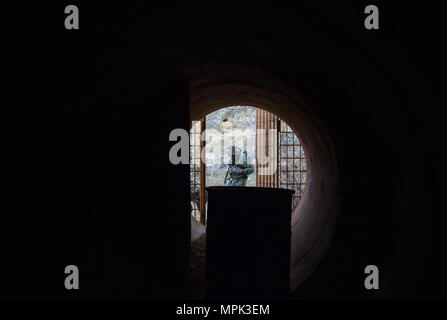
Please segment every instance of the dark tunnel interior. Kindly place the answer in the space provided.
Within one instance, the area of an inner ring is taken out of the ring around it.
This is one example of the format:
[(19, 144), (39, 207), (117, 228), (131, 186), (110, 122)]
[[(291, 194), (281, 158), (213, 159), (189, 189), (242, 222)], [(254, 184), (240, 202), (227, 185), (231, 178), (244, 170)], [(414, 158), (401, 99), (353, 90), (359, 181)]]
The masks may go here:
[[(17, 48), (15, 69), (10, 81), (18, 84), (11, 106), (13, 113), (7, 124), (5, 208), (2, 215), (2, 252), (0, 297), (73, 299), (82, 298), (184, 298), (189, 269), (190, 231), (189, 166), (173, 166), (167, 157), (173, 142), (167, 141), (172, 128), (189, 129), (191, 118), (197, 116), (194, 105), (215, 109), (238, 102), (268, 104), (294, 126), (309, 144), (314, 179), (312, 203), (331, 213), (331, 234), (318, 245), (322, 250), (296, 261), (296, 269), (306, 273), (291, 288), (289, 299), (368, 299), (445, 297), (445, 206), (442, 200), (445, 88), (442, 12), (446, 5), (439, 1), (422, 7), (381, 2), (381, 29), (370, 33), (363, 25), (365, 2), (324, 3), (300, 0), (292, 6), (281, 2), (165, 1), (161, 3), (141, 2), (126, 6), (109, 3), (104, 7), (82, 2), (82, 25), (78, 33), (66, 33), (57, 14), (43, 21), (37, 36), (17, 28)], [(76, 264), (82, 272), (82, 289), (75, 293), (64, 289), (61, 272), (67, 264)], [(363, 285), (365, 266), (372, 264), (381, 267), (380, 291), (367, 291)], [(282, 99), (304, 102), (296, 109), (283, 103)], [(313, 229), (309, 235), (324, 231)]]

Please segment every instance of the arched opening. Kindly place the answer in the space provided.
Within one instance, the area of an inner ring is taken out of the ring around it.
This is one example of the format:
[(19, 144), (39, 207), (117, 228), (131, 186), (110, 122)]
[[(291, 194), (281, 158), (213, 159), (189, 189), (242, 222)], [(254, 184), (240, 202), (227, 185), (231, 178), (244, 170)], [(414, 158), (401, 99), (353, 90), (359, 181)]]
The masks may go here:
[(307, 177), (307, 163), (304, 150), (297, 135), (286, 122), (275, 115), (263, 109), (250, 106), (232, 106), (219, 109), (208, 114), (200, 120), (192, 121), (190, 133), (190, 176), (191, 198), (191, 216), (205, 226), (207, 215), (207, 200), (205, 187), (212, 186), (245, 186), (279, 188), (295, 190), (292, 201), (292, 211), (296, 209), (301, 198), (304, 193)]
[[(306, 189), (292, 215), (291, 229), (292, 233), (291, 243), (290, 290), (294, 290), (313, 272), (320, 262), (329, 246), (335, 225), (339, 205), (338, 194), (338, 165), (333, 142), (324, 125), (319, 119), (316, 112), (300, 97), (299, 93), (285, 83), (257, 69), (242, 68), (235, 66), (223, 68), (217, 65), (208, 65), (193, 68), (189, 72), (191, 83), (190, 114), (191, 120), (198, 120), (202, 119), (212, 112), (229, 106), (251, 106), (265, 110), (284, 120), (300, 139), (300, 143), (306, 155), (307, 171)], [(196, 233), (194, 220), (192, 226), (192, 234)]]
[(237, 186), (279, 188), (293, 190), (291, 210), (295, 211), (304, 193), (307, 179), (307, 163), (304, 150), (297, 135), (286, 122), (267, 110), (250, 106), (229, 106), (211, 112), (199, 120), (191, 121), (190, 138), (190, 176), (192, 228), (191, 237), (191, 262), (193, 277), (197, 287), (203, 287), (205, 264), (206, 229), (208, 208), (208, 197), (205, 188), (212, 186)]

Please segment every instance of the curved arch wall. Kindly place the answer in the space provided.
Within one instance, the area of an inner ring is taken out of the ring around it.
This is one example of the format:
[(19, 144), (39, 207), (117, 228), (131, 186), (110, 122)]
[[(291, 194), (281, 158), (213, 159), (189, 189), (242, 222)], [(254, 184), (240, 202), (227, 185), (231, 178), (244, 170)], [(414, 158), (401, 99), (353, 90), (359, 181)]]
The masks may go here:
[(258, 70), (236, 67), (232, 68), (207, 65), (192, 75), (191, 88), (191, 119), (199, 119), (207, 114), (220, 108), (235, 105), (249, 105), (265, 109), (277, 115), (288, 123), (299, 137), (305, 150), (308, 163), (309, 172), (306, 190), (299, 204), (292, 214), (291, 266), (290, 283), (291, 290), (295, 289), (317, 266), (329, 245), (336, 221), (338, 206), (337, 190), (338, 182), (337, 162), (332, 142), (325, 129), (319, 121), (310, 106), (306, 104), (292, 88)]

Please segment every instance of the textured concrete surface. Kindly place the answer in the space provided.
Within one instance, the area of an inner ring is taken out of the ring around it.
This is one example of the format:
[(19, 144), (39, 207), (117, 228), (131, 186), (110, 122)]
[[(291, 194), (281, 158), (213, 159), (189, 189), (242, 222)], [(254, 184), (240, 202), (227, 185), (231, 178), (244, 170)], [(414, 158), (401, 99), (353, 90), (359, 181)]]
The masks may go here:
[(294, 289), (315, 270), (329, 245), (334, 228), (338, 209), (338, 173), (337, 162), (333, 145), (324, 126), (318, 118), (312, 108), (302, 99), (297, 91), (283, 82), (255, 68), (234, 66), (205, 65), (197, 67), (190, 71), (192, 77), (191, 96), (191, 119), (198, 119), (208, 113), (224, 106), (237, 105), (250, 105), (263, 108), (277, 115), (286, 121), (297, 134), (301, 141), (307, 155), (309, 174), (306, 190), (298, 206), (294, 211), (292, 217), (292, 224), (290, 288)]

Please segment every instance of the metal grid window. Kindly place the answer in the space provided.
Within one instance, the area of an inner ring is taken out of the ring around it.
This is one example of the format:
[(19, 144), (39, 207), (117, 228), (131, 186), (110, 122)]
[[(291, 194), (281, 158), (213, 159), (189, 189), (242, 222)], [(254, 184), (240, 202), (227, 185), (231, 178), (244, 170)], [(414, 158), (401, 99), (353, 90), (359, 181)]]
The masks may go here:
[(200, 167), (200, 148), (201, 128), (200, 121), (192, 121), (192, 126), (190, 132), (190, 177), (191, 199), (191, 213), (192, 217), (198, 221), (200, 221), (200, 176), (201, 172)]
[(307, 178), (307, 164), (303, 148), (298, 138), (293, 131), (284, 121), (280, 120), (280, 146), (279, 150), (280, 166), (280, 188), (292, 189), (295, 190), (292, 203), (292, 210), (297, 206), (304, 192)]

